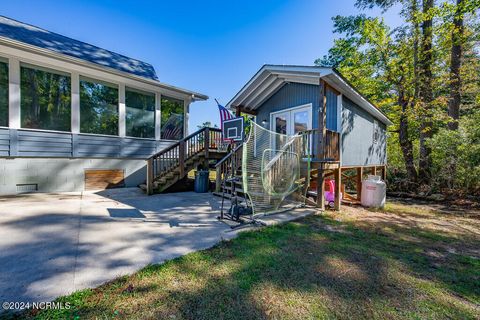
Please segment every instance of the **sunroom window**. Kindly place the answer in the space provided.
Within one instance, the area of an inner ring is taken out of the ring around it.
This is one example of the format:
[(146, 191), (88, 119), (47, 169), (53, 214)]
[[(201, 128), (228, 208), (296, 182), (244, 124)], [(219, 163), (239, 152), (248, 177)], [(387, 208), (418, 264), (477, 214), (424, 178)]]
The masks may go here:
[(155, 94), (142, 91), (126, 87), (126, 136), (145, 138), (155, 138)]
[(118, 86), (102, 81), (81, 77), (80, 80), (80, 132), (85, 133), (112, 135), (118, 135), (118, 121), (119, 117), (118, 106)]
[(21, 100), (21, 127), (26, 128), (65, 131), (70, 131), (71, 125), (71, 83), (70, 76), (66, 73), (52, 70), (41, 67), (24, 64), (22, 64), (20, 72), (21, 82), (20, 90)]
[(179, 140), (183, 138), (184, 128), (184, 101), (178, 99), (162, 96), (161, 103), (161, 138), (171, 140)]
[(8, 88), (9, 84), (8, 77), (8, 65), (7, 61), (0, 58), (0, 126), (8, 126), (8, 114), (9, 110), (8, 105), (9, 105), (8, 96)]

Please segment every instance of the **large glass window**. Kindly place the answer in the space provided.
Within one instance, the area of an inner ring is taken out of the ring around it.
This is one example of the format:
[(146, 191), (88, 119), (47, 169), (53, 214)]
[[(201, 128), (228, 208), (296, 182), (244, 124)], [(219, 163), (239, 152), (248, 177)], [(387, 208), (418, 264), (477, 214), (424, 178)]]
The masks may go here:
[(145, 92), (130, 88), (126, 88), (126, 135), (128, 136), (146, 138), (155, 138), (155, 94)]
[(9, 84), (8, 79), (8, 65), (6, 61), (0, 60), (0, 126), (8, 126), (8, 114), (9, 110), (8, 105), (9, 105), (8, 96), (8, 88)]
[(39, 67), (27, 65), (21, 65), (21, 127), (27, 128), (66, 131), (70, 131), (71, 125), (71, 82), (68, 74)]
[(87, 133), (113, 135), (118, 135), (118, 86), (97, 80), (93, 80), (82, 77), (80, 79), (80, 131), (83, 133)]
[(183, 138), (184, 126), (184, 102), (178, 99), (162, 96), (161, 103), (161, 139), (179, 140)]

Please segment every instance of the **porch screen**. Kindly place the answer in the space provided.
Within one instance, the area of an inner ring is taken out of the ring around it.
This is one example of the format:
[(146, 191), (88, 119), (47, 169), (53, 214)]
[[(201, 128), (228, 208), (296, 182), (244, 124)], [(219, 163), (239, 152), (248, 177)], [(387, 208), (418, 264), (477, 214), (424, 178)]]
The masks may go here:
[(309, 143), (307, 135), (298, 134), (291, 136), (277, 133), (266, 129), (253, 122), (248, 139), (243, 146), (242, 170), (243, 188), (253, 209), (255, 215), (271, 213), (293, 208), (304, 204), (309, 181), (310, 163), (308, 148)]

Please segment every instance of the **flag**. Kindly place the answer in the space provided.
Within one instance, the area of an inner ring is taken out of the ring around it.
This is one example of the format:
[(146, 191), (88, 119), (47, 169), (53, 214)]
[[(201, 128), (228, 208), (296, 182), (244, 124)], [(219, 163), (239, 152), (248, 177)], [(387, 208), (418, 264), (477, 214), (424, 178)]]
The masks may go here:
[(217, 102), (218, 108), (219, 108), (220, 116), (221, 127), (223, 128), (223, 123), (225, 120), (229, 120), (234, 118), (234, 117), (229, 110), (225, 108), (225, 107), (221, 105)]
[[(228, 109), (218, 103), (218, 102), (215, 98), (215, 100), (217, 103), (219, 109), (220, 115), (220, 120), (222, 136), (223, 136), (223, 122), (227, 120), (229, 120), (235, 118)], [(225, 139), (225, 137), (223, 137), (224, 141), (228, 141), (231, 142), (233, 141), (229, 139)]]

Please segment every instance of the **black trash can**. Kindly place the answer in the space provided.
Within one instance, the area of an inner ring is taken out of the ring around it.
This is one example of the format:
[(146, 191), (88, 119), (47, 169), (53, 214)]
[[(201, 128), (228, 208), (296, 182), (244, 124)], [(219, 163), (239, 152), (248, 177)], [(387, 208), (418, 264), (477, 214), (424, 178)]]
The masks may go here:
[(195, 172), (194, 191), (198, 193), (204, 193), (208, 192), (209, 188), (209, 171), (207, 170), (199, 170)]

